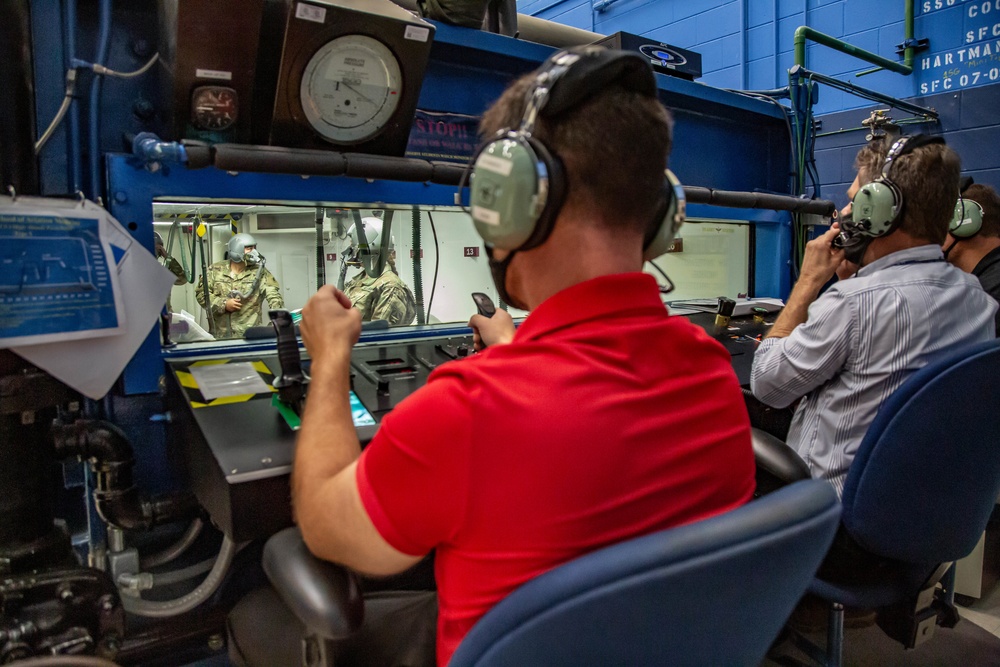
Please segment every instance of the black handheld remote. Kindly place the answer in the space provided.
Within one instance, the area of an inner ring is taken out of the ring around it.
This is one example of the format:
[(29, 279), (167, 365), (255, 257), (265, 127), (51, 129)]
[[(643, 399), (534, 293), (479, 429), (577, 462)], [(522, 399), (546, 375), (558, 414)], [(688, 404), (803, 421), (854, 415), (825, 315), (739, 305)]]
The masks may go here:
[(490, 319), (495, 314), (496, 310), (495, 306), (489, 296), (484, 293), (478, 292), (473, 292), (472, 297), (476, 305), (479, 314)]

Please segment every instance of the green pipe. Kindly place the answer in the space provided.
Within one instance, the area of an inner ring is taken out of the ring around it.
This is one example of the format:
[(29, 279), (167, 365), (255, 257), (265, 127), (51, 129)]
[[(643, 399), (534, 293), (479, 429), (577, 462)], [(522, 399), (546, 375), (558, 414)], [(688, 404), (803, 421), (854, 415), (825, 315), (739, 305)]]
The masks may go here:
[(912, 45), (914, 37), (914, 0), (905, 0), (905, 33), (904, 38), (907, 45), (904, 51), (904, 65), (910, 68), (912, 73), (914, 58), (914, 49)]
[(908, 66), (882, 57), (876, 54), (849, 44), (841, 40), (815, 30), (807, 26), (799, 26), (794, 33), (794, 50), (795, 64), (805, 67), (806, 55), (805, 43), (807, 39), (881, 67), (901, 74), (908, 75), (913, 71), (912, 65)]
[[(912, 70), (914, 55), (914, 49), (912, 45), (914, 34), (914, 9), (913, 0), (905, 0), (905, 18), (904, 31), (905, 29), (904, 42), (904, 65)], [(882, 66), (858, 72), (855, 76), (859, 77), (874, 73), (883, 70)]]

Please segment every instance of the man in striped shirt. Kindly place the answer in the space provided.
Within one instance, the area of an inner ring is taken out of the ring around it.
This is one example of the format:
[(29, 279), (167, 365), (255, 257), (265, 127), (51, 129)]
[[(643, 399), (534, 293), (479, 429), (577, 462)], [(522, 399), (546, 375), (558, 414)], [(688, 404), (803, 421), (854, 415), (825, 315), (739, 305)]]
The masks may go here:
[[(807, 245), (800, 275), (779, 318), (755, 354), (751, 378), (752, 393), (764, 404), (783, 409), (799, 400), (786, 441), (808, 465), (813, 477), (830, 479), (839, 495), (858, 447), (880, 406), (908, 376), (951, 347), (991, 339), (997, 303), (987, 296), (976, 279), (946, 262), (941, 249), (958, 195), (960, 158), (938, 138), (915, 137), (888, 152), (879, 140), (861, 149), (856, 159), (857, 177), (847, 193), (856, 210), (839, 224)], [(897, 186), (900, 200), (881, 221), (860, 206), (875, 189), (870, 184), (879, 174)], [(819, 292), (846, 259), (861, 266), (855, 275)]]

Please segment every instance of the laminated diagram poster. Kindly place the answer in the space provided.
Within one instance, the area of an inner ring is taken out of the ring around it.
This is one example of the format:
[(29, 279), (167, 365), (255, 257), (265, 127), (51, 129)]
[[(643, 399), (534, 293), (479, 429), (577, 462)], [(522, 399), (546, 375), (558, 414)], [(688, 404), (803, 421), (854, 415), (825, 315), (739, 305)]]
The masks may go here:
[(109, 224), (103, 210), (91, 204), (25, 197), (14, 199), (0, 197), (0, 348), (115, 335), (124, 330), (125, 320), (117, 264), (126, 254), (132, 242), (131, 237)]

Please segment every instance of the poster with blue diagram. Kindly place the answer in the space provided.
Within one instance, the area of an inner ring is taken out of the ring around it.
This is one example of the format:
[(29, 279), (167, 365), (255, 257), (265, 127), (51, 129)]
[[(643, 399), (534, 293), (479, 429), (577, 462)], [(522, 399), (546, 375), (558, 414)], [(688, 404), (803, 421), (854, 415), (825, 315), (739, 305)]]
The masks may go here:
[(0, 202), (0, 347), (70, 340), (117, 334), (124, 327), (122, 302), (118, 284), (118, 263), (128, 250), (131, 238), (112, 242), (120, 233), (108, 227), (103, 210), (77, 204), (55, 205), (51, 201), (20, 198)]

